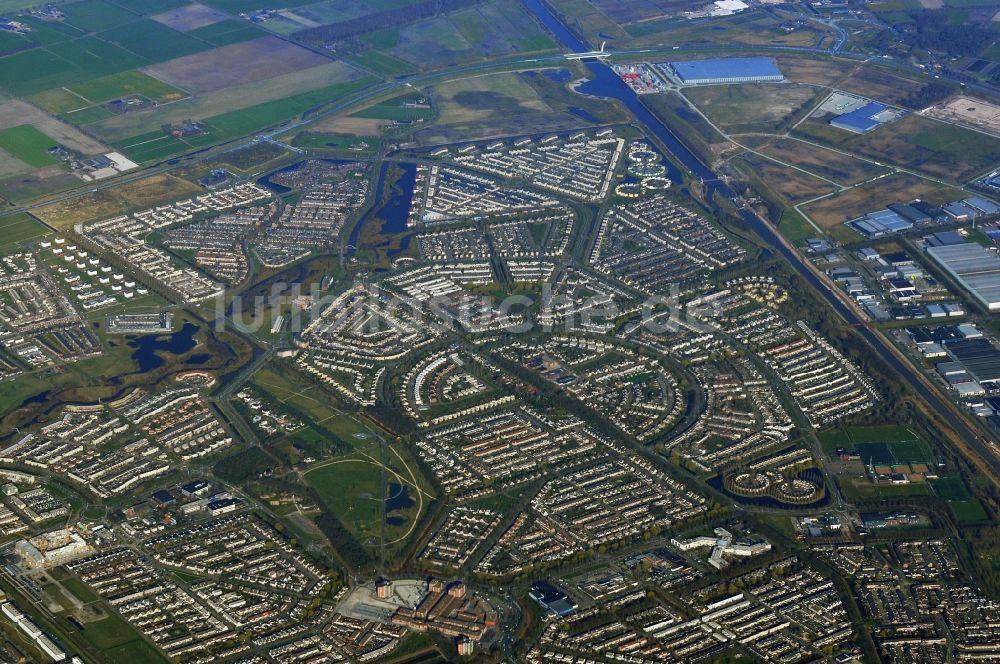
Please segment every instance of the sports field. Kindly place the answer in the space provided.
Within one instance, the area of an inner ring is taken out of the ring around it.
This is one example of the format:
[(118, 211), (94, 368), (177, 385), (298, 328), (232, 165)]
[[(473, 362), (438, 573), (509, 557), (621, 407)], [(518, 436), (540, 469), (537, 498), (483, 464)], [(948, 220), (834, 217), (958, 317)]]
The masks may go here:
[(22, 212), (0, 218), (0, 255), (5, 254), (17, 249), (22, 243), (26, 243), (36, 240), (49, 233), (48, 229), (31, 216)]
[(832, 454), (836, 448), (843, 447), (856, 450), (865, 464), (871, 462), (877, 464), (910, 463), (928, 463), (933, 458), (929, 445), (917, 435), (901, 425), (890, 424), (863, 426), (852, 425), (842, 430), (820, 433), (819, 437), (825, 452)]

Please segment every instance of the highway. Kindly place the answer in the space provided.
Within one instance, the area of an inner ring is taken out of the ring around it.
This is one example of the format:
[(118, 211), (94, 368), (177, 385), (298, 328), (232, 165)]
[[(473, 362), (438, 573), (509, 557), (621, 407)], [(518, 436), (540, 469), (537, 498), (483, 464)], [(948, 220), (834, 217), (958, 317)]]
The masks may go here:
[[(739, 196), (681, 142), (669, 127), (641, 104), (635, 92), (627, 85), (602, 61), (588, 61), (587, 65), (599, 86), (600, 96), (618, 99), (629, 109), (638, 123), (696, 177), (701, 179), (706, 189), (706, 200), (712, 200), (713, 194), (717, 192), (736, 205), (742, 218), (769, 246), (782, 255), (799, 275), (806, 280), (846, 323), (854, 327), (871, 347), (898, 375), (929, 408), (945, 421), (961, 440), (963, 446), (978, 455), (996, 476), (1000, 476), (1000, 457), (995, 448), (942, 393), (919, 373), (880, 331), (869, 328), (866, 321), (815, 270), (774, 228), (754, 211), (743, 204)], [(570, 49), (579, 52), (587, 50), (586, 45), (574, 36), (540, 0), (524, 0), (524, 5)]]
[[(770, 225), (751, 210), (742, 207), (740, 212), (746, 222), (793, 266), (848, 324), (855, 326), (864, 339), (961, 438), (967, 447), (979, 454), (992, 470), (1000, 475), (1000, 461), (993, 447), (942, 394), (911, 366), (879, 332), (869, 329), (860, 315), (850, 307)], [(180, 163), (188, 165), (213, 158), (222, 153), (244, 147), (262, 140), (271, 141), (277, 136), (309, 125), (325, 117), (399, 90), (458, 76), (493, 71), (529, 69), (566, 63), (565, 53), (546, 56), (504, 60), (453, 67), (445, 71), (428, 72), (378, 84), (326, 106), (323, 111), (223, 147), (184, 156), (93, 186), (87, 186), (38, 202), (0, 212), (0, 217), (75, 198), (174, 168)], [(602, 90), (601, 95), (617, 98), (631, 110), (637, 121), (695, 175), (703, 180), (709, 192), (717, 191), (730, 200), (738, 201), (737, 195), (677, 139), (673, 132), (639, 103), (635, 95), (603, 62), (585, 63), (608, 90)], [(538, 0), (522, 0), (526, 7), (573, 53), (591, 50), (574, 35)], [(832, 48), (753, 47), (757, 51), (797, 52), (831, 55), (835, 54), (867, 61), (871, 56), (843, 51), (847, 35), (837, 26), (838, 38)], [(674, 53), (678, 51), (725, 51), (725, 47), (616, 50), (617, 56), (652, 55)], [(909, 71), (922, 71), (905, 63), (879, 60), (883, 64)]]
[[(306, 113), (298, 120), (282, 123), (270, 130), (207, 149), (181, 155), (96, 184), (91, 183), (30, 203), (0, 210), (0, 228), (4, 217), (70, 200), (184, 166), (189, 166), (214, 159), (223, 154), (249, 146), (261, 141), (274, 142), (277, 136), (306, 127), (322, 119), (370, 101), (415, 87), (466, 75), (509, 70), (514, 71), (563, 65), (568, 61), (566, 52), (527, 58), (518, 57), (451, 67), (446, 69), (416, 74), (385, 81), (327, 104), (319, 113)], [(693, 53), (759, 51), (763, 52), (796, 53), (844, 57), (862, 61), (874, 60), (873, 56), (844, 50), (849, 35), (835, 22), (808, 16), (805, 20), (825, 24), (837, 33), (836, 41), (830, 48), (819, 48), (764, 45), (750, 46), (689, 46), (614, 50), (610, 57), (632, 58), (639, 55), (646, 57), (666, 56), (680, 52)], [(570, 54), (592, 50), (573, 35), (537, 0), (522, 0), (529, 11), (541, 20), (568, 48)], [(913, 65), (896, 60), (878, 59), (879, 64), (911, 73), (926, 75), (925, 71)], [(961, 80), (967, 91), (977, 89), (994, 95), (997, 91), (977, 83)], [(955, 82), (967, 77), (953, 76)], [(539, 7), (548, 17), (539, 14)], [(61, 230), (46, 224), (53, 231)]]

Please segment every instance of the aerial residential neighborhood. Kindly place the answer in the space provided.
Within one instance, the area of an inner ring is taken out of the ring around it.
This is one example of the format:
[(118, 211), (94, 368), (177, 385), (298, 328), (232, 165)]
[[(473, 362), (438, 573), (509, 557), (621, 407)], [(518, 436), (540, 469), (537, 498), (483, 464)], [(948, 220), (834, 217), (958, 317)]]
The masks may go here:
[(491, 663), (648, 664), (1000, 662), (1000, 3), (983, 0), (107, 0), (0, 0), (0, 663), (147, 664)]

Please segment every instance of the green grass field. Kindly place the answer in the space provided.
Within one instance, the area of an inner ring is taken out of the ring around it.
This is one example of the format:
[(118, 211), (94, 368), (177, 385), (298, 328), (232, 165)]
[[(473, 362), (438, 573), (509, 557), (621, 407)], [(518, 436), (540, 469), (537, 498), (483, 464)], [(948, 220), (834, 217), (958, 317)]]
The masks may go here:
[(960, 525), (965, 525), (977, 523), (984, 521), (989, 517), (977, 499), (972, 499), (950, 502), (949, 505), (956, 519)]
[(377, 527), (381, 512), (380, 494), (381, 488), (381, 471), (378, 465), (363, 459), (348, 460), (344, 459), (308, 472), (305, 476), (306, 482), (317, 490), (328, 509), (336, 515), (355, 534), (369, 533)]
[(6, 151), (16, 158), (36, 168), (48, 166), (58, 163), (57, 159), (47, 153), (48, 149), (57, 145), (55, 141), (31, 125), (17, 125), (0, 131), (0, 148)]
[(50, 232), (44, 225), (26, 213), (22, 212), (0, 218), (0, 255), (10, 253), (21, 245), (37, 239)]
[(346, 58), (349, 62), (383, 77), (395, 77), (412, 73), (417, 70), (412, 64), (375, 50), (371, 50), (355, 55)]
[(187, 95), (183, 92), (150, 76), (138, 71), (128, 71), (97, 79), (78, 85), (70, 86), (70, 91), (95, 103), (104, 102), (125, 96), (139, 94), (151, 100), (160, 102), (177, 100)]
[(857, 154), (886, 163), (895, 164), (950, 181), (962, 182), (1000, 161), (1000, 139), (975, 131), (916, 115), (910, 115), (895, 122), (880, 127), (865, 135), (853, 135), (830, 126), (824, 120), (810, 119), (799, 125), (793, 132), (849, 153)]
[(67, 23), (85, 32), (95, 32), (123, 25), (138, 20), (139, 16), (119, 5), (106, 0), (81, 0), (80, 2), (70, 3), (61, 8), (65, 14)]
[(73, 595), (81, 601), (85, 603), (89, 603), (99, 600), (99, 596), (82, 581), (79, 578), (71, 576), (61, 581), (61, 584)]
[(308, 110), (339, 99), (372, 83), (374, 79), (369, 77), (337, 84), (286, 98), (260, 104), (208, 118), (205, 121), (219, 140), (234, 138), (262, 129), (301, 114)]
[(152, 20), (145, 19), (130, 24), (117, 27), (98, 34), (103, 39), (116, 43), (132, 52), (153, 62), (160, 62), (211, 49), (212, 45)]
[(222, 46), (267, 36), (265, 32), (243, 20), (237, 19), (229, 19), (189, 31), (187, 35), (195, 38), (204, 40), (216, 46)]
[(964, 501), (968, 500), (971, 496), (963, 481), (958, 477), (944, 477), (931, 482), (934, 492), (940, 497), (950, 502)]
[[(352, 117), (369, 118), (392, 120), (400, 120), (429, 119), (434, 117), (434, 111), (426, 97), (418, 93), (412, 93), (392, 98), (374, 105), (352, 114)], [(417, 104), (421, 101), (425, 102), (417, 106), (407, 106), (407, 104)]]
[(38, 107), (50, 113), (57, 115), (77, 110), (82, 110), (90, 105), (89, 100), (84, 99), (64, 88), (60, 87), (44, 91), (31, 96), (29, 100)]
[(114, 145), (123, 150), (134, 160), (138, 162), (149, 162), (175, 155), (191, 149), (190, 145), (178, 139), (166, 135), (160, 131), (155, 131), (126, 139)]
[(90, 106), (90, 107), (74, 110), (59, 116), (63, 120), (71, 124), (78, 125), (85, 125), (100, 121), (109, 117), (113, 117), (114, 113), (102, 106)]
[(911, 484), (885, 485), (881, 485), (877, 487), (879, 496), (884, 499), (888, 498), (932, 495), (931, 487), (926, 483), (909, 483)]
[(865, 464), (872, 457), (876, 463), (928, 462), (931, 458), (931, 450), (927, 443), (902, 425), (883, 425), (849, 426), (842, 430), (829, 431), (820, 433), (819, 438), (825, 452), (832, 453), (839, 447), (854, 448), (860, 453)]

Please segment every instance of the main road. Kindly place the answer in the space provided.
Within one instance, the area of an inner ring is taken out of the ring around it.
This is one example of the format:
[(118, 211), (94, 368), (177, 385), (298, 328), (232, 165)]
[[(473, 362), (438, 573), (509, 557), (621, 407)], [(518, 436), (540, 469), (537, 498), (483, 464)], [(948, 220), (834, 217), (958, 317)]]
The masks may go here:
[[(640, 102), (636, 93), (617, 76), (605, 62), (594, 60), (585, 62), (594, 77), (592, 82), (579, 87), (581, 91), (619, 100), (631, 111), (636, 120), (706, 186), (706, 200), (712, 200), (713, 193), (718, 193), (736, 205), (743, 220), (772, 248), (785, 258), (795, 271), (811, 285), (843, 320), (854, 327), (870, 346), (911, 388), (916, 395), (952, 429), (966, 449), (977, 454), (995, 476), (1000, 476), (1000, 457), (995, 446), (970, 423), (965, 415), (916, 369), (880, 331), (868, 327), (866, 320), (826, 281), (815, 270), (768, 222), (742, 203), (735, 191), (686, 147), (662, 120), (655, 116)], [(563, 25), (541, 0), (523, 0), (526, 7), (567, 47), (576, 52), (584, 52), (590, 49)]]

